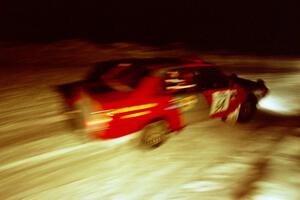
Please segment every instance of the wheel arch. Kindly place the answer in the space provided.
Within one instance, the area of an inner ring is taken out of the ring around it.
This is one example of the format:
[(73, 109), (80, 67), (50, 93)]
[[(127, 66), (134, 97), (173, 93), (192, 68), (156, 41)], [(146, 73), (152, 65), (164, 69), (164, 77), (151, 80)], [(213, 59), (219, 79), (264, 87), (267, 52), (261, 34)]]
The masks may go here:
[(170, 123), (168, 119), (166, 119), (168, 118), (164, 116), (160, 116), (158, 117), (152, 118), (146, 121), (141, 128), (143, 129), (145, 127), (149, 124), (160, 121), (166, 121), (168, 125), (168, 127), (170, 127)]
[(258, 103), (258, 100), (256, 96), (255, 97), (255, 93), (254, 95), (251, 91), (251, 94), (250, 92), (245, 100), (246, 101), (250, 101), (256, 104)]

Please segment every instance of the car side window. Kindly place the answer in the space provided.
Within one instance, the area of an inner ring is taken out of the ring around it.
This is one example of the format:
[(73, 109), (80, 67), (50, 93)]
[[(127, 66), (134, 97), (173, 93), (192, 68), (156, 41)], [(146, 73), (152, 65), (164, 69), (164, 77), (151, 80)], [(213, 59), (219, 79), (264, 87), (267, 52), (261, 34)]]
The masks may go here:
[(199, 90), (203, 91), (204, 90), (215, 89), (219, 89), (228, 87), (229, 84), (227, 79), (225, 75), (221, 72), (218, 70), (214, 68), (209, 68), (203, 67), (196, 70), (195, 77)]
[(197, 88), (197, 84), (195, 80), (194, 72), (193, 70), (179, 69), (174, 69), (166, 72), (164, 79), (165, 85), (165, 91), (169, 94), (176, 94), (191, 93), (196, 92)]

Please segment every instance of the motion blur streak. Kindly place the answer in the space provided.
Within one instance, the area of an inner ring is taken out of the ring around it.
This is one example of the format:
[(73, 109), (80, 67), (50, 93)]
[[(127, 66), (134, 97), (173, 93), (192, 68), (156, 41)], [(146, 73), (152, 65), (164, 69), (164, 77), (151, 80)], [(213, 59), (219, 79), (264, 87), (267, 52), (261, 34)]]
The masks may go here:
[[(259, 110), (253, 121), (247, 124), (230, 125), (218, 120), (205, 121), (188, 126), (178, 134), (174, 134), (169, 140), (158, 148), (152, 150), (140, 148), (139, 141), (140, 132), (116, 140), (98, 141), (82, 141), (78, 134), (70, 130), (66, 117), (62, 117), (63, 102), (52, 86), (82, 79), (94, 62), (125, 57), (191, 56), (203, 58), (208, 61), (218, 64), (230, 73), (235, 70), (241, 77), (253, 79), (264, 79), (271, 92), (262, 106), (285, 113), (285, 108), (295, 113), (299, 112), (300, 92), (300, 58), (263, 57), (236, 55), (200, 54), (180, 47), (176, 48), (172, 47), (163, 49), (132, 44), (114, 44), (102, 46), (81, 41), (69, 41), (52, 44), (26, 45), (19, 47), (0, 48), (0, 66), (0, 115), (0, 200), (42, 200), (46, 199), (81, 200), (87, 199), (92, 200), (165, 200), (169, 199), (188, 200), (224, 200), (250, 199), (261, 200), (299, 200), (300, 170), (299, 164), (300, 148), (300, 131), (299, 114), (279, 116), (263, 110)], [(145, 111), (140, 107), (135, 107), (135, 112)]]
[(47, 159), (56, 157), (61, 156), (68, 153), (85, 148), (88, 146), (91, 146), (91, 143), (87, 144), (84, 144), (72, 147), (66, 148), (59, 150), (50, 152), (36, 156), (31, 157), (23, 160), (19, 160), (15, 162), (10, 163), (6, 165), (2, 165), (0, 168), (0, 172), (23, 165), (28, 164), (26, 163), (31, 163), (43, 160), (47, 160)]
[(87, 122), (87, 126), (91, 126), (100, 124), (107, 123), (113, 120), (110, 118), (106, 119), (102, 119), (90, 121)]
[[(269, 195), (265, 195), (259, 196), (253, 199), (256, 200), (287, 200), (292, 199), (292, 198), (284, 196), (282, 196), (279, 194), (275, 195), (277, 194), (273, 194)], [(275, 193), (277, 193), (277, 191), (272, 191)]]

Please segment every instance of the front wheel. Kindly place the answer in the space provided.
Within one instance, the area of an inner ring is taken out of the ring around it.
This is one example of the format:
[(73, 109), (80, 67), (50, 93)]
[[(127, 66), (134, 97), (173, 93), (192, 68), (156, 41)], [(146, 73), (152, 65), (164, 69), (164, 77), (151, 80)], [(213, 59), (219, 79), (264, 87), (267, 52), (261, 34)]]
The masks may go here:
[(159, 120), (150, 123), (146, 126), (144, 127), (143, 132), (142, 139), (142, 143), (150, 147), (157, 147), (161, 145), (166, 139), (169, 132), (168, 123), (164, 120)]
[(238, 117), (238, 122), (244, 123), (242, 122), (247, 122), (252, 119), (255, 114), (257, 110), (256, 103), (257, 102), (255, 98), (254, 100), (254, 97), (250, 98), (249, 98), (243, 103), (241, 105)]

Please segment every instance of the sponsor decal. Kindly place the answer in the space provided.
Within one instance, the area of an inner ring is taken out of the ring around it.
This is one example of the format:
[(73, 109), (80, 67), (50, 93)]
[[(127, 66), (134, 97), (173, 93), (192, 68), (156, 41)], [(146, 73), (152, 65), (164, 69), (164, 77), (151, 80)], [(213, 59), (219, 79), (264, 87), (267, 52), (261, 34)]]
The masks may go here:
[(183, 111), (186, 111), (191, 109), (195, 106), (198, 101), (198, 99), (196, 95), (193, 95), (189, 96), (181, 98), (177, 98), (172, 101), (175, 104), (171, 106), (166, 108), (166, 110), (175, 109), (175, 108), (179, 108)]
[(213, 93), (212, 96), (212, 102), (211, 106), (210, 115), (227, 110), (229, 106), (231, 97), (234, 92), (235, 91), (228, 90), (224, 90), (226, 91), (218, 91)]
[(189, 85), (183, 85), (169, 86), (168, 85), (167, 90), (175, 90), (186, 89), (196, 87), (196, 84), (191, 84)]
[(237, 121), (240, 109), (240, 104), (235, 110), (227, 115), (226, 122), (233, 124), (235, 124)]
[(185, 81), (183, 79), (179, 79), (175, 78), (176, 79), (166, 79), (165, 82), (168, 83), (181, 83)]

